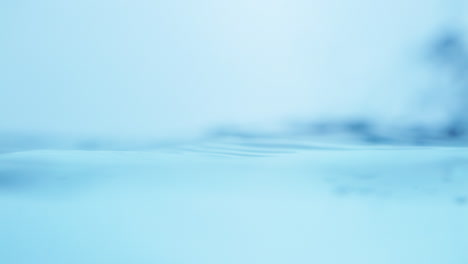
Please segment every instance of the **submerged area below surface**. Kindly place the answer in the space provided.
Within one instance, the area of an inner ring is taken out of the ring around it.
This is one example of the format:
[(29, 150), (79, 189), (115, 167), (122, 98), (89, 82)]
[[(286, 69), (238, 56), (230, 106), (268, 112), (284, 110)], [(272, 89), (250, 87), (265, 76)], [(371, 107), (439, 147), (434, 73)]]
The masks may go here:
[(468, 147), (403, 146), (331, 144), (275, 139), (220, 139), (165, 147), (149, 151), (113, 151), (33, 150), (0, 154), (0, 262), (4, 264), (43, 263), (51, 264), (60, 263), (204, 263), (389, 263), (436, 263), (459, 264), (468, 262)]

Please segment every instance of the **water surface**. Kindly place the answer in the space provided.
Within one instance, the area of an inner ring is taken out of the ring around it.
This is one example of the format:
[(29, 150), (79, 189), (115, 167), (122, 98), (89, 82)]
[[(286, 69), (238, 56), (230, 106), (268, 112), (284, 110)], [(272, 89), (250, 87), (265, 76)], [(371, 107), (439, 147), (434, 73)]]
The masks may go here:
[(41, 263), (243, 263), (448, 263), (467, 263), (468, 237), (468, 148), (450, 146), (371, 145), (359, 143), (326, 143), (319, 141), (272, 138), (220, 138), (143, 150), (110, 151), (100, 150), (30, 150), (4, 153), (0, 155), (0, 256), (4, 264)]

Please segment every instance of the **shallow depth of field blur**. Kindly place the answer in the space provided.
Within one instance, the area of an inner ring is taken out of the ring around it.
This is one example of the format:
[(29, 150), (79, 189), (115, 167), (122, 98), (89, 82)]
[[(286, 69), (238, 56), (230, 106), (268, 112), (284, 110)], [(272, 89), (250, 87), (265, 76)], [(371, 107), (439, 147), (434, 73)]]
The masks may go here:
[(42, 1), (20, 0), (0, 4), (0, 264), (123, 263), (193, 264), (250, 263), (462, 264), (468, 262), (468, 2), (464, 0), (351, 0), (234, 0), (154, 0), (100, 0)]

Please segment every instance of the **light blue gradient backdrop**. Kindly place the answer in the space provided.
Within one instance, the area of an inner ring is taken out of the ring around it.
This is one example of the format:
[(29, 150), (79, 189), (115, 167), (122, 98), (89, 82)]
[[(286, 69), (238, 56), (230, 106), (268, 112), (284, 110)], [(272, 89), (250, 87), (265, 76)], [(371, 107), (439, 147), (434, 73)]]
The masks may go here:
[[(424, 67), (424, 49), (437, 34), (463, 15), (463, 9), (453, 3), (439, 0), (355, 1), (250, 0), (156, 1), (143, 0), (129, 1), (90, 0), (76, 1), (2, 1), (0, 12), (0, 132), (54, 133), (84, 136), (159, 138), (194, 136), (220, 125), (231, 125), (267, 127), (293, 120), (309, 120), (339, 116), (364, 116), (394, 119), (404, 117), (415, 107), (415, 95), (430, 86), (432, 73)], [(438, 107), (435, 112), (443, 115)]]
[[(457, 89), (466, 84), (454, 85), (453, 72), (468, 67), (466, 48), (462, 41), (468, 25), (467, 1), (427, 0), (198, 0), (75, 0), (0, 0), (0, 264), (346, 264), (468, 264), (468, 165), (466, 112), (455, 125), (437, 130), (416, 125), (451, 121), (458, 104), (467, 104)], [(313, 137), (306, 133), (258, 133), (304, 124), (316, 120), (330, 121)], [(435, 43), (441, 40), (453, 58), (444, 65), (430, 56)], [(197, 137), (225, 125), (227, 133), (198, 140), (173, 140)], [(389, 130), (379, 130), (378, 121), (391, 124)], [(458, 35), (451, 39), (444, 36), (452, 30)], [(399, 124), (405, 129), (393, 129), (392, 124)]]

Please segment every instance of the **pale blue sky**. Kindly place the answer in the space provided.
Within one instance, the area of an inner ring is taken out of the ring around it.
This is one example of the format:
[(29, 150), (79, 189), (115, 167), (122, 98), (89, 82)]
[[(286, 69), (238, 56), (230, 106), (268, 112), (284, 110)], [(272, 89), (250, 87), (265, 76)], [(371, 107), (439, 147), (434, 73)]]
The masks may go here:
[(453, 7), (441, 0), (352, 1), (260, 0), (182, 0), (168, 1), (128, 0), (32, 1), (25, 0), (2, 3), (0, 11), (1, 42), (0, 47), (0, 131), (63, 133), (67, 135), (163, 137), (201, 133), (218, 125), (265, 126), (290, 121), (354, 115), (388, 117), (400, 116), (409, 109), (415, 92), (425, 87), (431, 74), (418, 64), (424, 56), (423, 48), (434, 36), (450, 24)]

